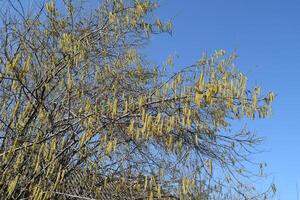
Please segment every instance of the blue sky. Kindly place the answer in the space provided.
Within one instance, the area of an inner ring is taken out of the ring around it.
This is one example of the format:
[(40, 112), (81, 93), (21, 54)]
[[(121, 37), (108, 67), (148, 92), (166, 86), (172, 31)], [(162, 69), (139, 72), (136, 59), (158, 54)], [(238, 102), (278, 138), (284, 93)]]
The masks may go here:
[(176, 0), (162, 0), (160, 8), (156, 14), (165, 19), (172, 18), (174, 30), (173, 36), (161, 35), (153, 38), (147, 50), (149, 58), (159, 63), (163, 62), (171, 53), (179, 56), (175, 62), (178, 67), (191, 64), (200, 58), (203, 51), (212, 52), (217, 49), (224, 49), (229, 52), (236, 51), (240, 57), (236, 63), (238, 68), (248, 75), (250, 83), (262, 85), (263, 91), (273, 90), (278, 95), (274, 103), (272, 116), (268, 119), (258, 120), (248, 123), (249, 128), (265, 138), (265, 143), (260, 147), (267, 151), (255, 157), (259, 161), (265, 160), (268, 164), (267, 171), (270, 180), (274, 180), (278, 190), (278, 199), (287, 200), (297, 199), (296, 183), (298, 183), (300, 194), (300, 137), (299, 133), (300, 127), (300, 86), (299, 82), (300, 70), (300, 1), (294, 0), (226, 0), (190, 0), (186, 1)]

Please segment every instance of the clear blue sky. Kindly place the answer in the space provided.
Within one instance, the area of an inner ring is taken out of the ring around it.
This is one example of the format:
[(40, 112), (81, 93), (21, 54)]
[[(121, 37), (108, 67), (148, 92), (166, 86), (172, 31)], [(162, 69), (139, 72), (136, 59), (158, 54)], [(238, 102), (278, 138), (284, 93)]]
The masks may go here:
[(174, 29), (173, 37), (166, 35), (153, 38), (147, 51), (150, 59), (156, 60), (157, 63), (163, 62), (168, 55), (175, 53), (180, 56), (175, 63), (179, 66), (190, 64), (199, 59), (204, 51), (212, 52), (217, 49), (224, 49), (229, 52), (236, 51), (240, 57), (237, 62), (237, 67), (248, 75), (250, 82), (261, 85), (265, 90), (274, 90), (278, 95), (273, 107), (273, 114), (270, 118), (263, 120), (257, 120), (249, 124), (250, 128), (261, 136), (265, 137), (265, 142), (262, 147), (266, 152), (256, 157), (257, 161), (264, 160), (268, 163), (267, 171), (270, 180), (274, 180), (278, 190), (278, 199), (291, 200), (297, 199), (296, 184), (297, 180), (300, 193), (300, 104), (300, 30), (300, 0), (294, 0), (213, 0), (191, 0), (187, 1), (177, 0), (162, 0), (160, 10), (156, 13), (166, 19), (172, 17)]

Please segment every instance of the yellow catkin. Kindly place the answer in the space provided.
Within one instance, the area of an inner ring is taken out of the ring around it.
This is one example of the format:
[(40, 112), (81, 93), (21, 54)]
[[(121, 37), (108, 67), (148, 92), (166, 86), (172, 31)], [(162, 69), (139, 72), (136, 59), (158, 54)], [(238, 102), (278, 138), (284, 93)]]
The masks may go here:
[(8, 189), (7, 192), (8, 190), (7, 198), (10, 198), (14, 192), (17, 185), (19, 179), (19, 175), (15, 176), (15, 177), (10, 183), (8, 187)]
[(118, 100), (116, 99), (114, 99), (112, 111), (112, 115), (114, 118), (117, 114), (117, 112)]
[(73, 81), (72, 76), (70, 72), (68, 72), (68, 73), (67, 77), (68, 75), (67, 82), (67, 89), (70, 90), (71, 90), (73, 85)]
[(23, 70), (21, 70), (19, 75), (21, 80), (23, 80), (26, 75), (28, 72), (30, 68), (32, 58), (33, 57), (29, 56), (26, 61), (22, 69)]
[(113, 149), (113, 142), (111, 141), (109, 141), (106, 146), (105, 152), (107, 155), (111, 153)]
[(209, 168), (209, 173), (211, 176), (213, 172), (212, 169), (213, 171), (212, 161), (210, 158), (208, 162)]
[(158, 113), (156, 117), (156, 124), (159, 124), (161, 120), (161, 113)]
[(149, 196), (149, 200), (154, 200), (154, 196), (153, 191), (151, 191)]
[(19, 108), (20, 104), (20, 103), (21, 102), (17, 101), (14, 108), (12, 112), (12, 117), (14, 118)]
[(131, 120), (130, 123), (128, 131), (129, 135), (133, 135), (134, 127), (134, 122), (135, 124), (134, 120)]
[(160, 200), (161, 196), (162, 198), (161, 193), (161, 188), (160, 184), (157, 184), (157, 196)]
[(129, 101), (125, 100), (124, 105), (124, 112), (127, 113), (128, 111), (128, 102)]
[(54, 12), (55, 6), (55, 5), (54, 1), (52, 1), (46, 4), (46, 10), (50, 13)]
[(17, 64), (18, 64), (21, 57), (20, 53), (19, 55), (18, 53), (15, 58), (13, 60), (10, 66), (11, 68), (11, 72), (14, 72), (17, 66)]
[(146, 191), (148, 186), (148, 178), (149, 177), (145, 176), (144, 185), (144, 191)]

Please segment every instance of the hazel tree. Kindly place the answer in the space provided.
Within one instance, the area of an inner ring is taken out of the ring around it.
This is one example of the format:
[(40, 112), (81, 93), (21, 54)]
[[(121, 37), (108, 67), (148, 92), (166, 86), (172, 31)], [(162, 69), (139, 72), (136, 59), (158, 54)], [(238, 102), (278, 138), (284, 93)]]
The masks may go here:
[[(234, 62), (237, 56), (220, 49), (211, 55), (204, 55), (192, 65), (184, 67), (176, 67), (179, 71), (170, 70), (173, 61), (169, 59), (163, 66), (153, 66), (140, 51), (147, 43), (153, 34), (172, 33), (172, 24), (153, 17), (152, 11), (158, 7), (158, 3), (148, 0), (123, 1), (119, 0), (103, 0), (95, 10), (87, 9), (81, 1), (61, 0), (63, 1), (38, 1), (31, 5), (17, 1), (8, 1), (7, 6), (2, 8), (0, 27), (0, 175), (0, 195), (6, 199), (101, 199), (108, 188), (113, 186), (115, 195), (126, 194), (128, 199), (250, 199), (259, 199), (268, 193), (258, 194), (249, 182), (255, 171), (248, 170), (249, 162), (248, 155), (255, 151), (261, 139), (245, 128), (236, 133), (231, 130), (231, 122), (245, 118), (266, 118), (271, 112), (271, 105), (275, 95), (271, 92), (262, 95), (258, 86), (252, 89), (247, 86), (247, 77), (235, 67)], [(258, 169), (262, 169), (265, 164), (257, 164)], [(277, 190), (273, 184), (270, 190)], [(79, 182), (71, 181), (79, 178)], [(87, 186), (83, 190), (80, 185)]]

